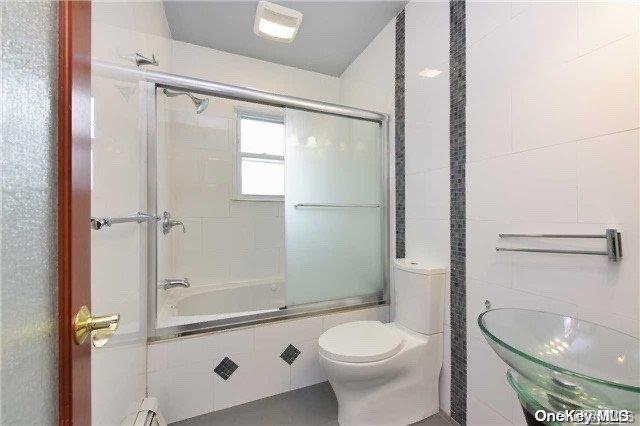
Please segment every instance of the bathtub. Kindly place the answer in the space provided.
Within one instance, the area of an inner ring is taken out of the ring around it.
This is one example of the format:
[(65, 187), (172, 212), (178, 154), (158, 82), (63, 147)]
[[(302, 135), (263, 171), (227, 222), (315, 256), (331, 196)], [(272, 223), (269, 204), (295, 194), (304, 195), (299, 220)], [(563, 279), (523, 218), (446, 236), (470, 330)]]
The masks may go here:
[(257, 280), (218, 285), (207, 285), (193, 286), (189, 288), (178, 288), (158, 291), (165, 292), (162, 304), (158, 312), (158, 327), (163, 327), (209, 321), (266, 312), (276, 311), (286, 304), (284, 280)]

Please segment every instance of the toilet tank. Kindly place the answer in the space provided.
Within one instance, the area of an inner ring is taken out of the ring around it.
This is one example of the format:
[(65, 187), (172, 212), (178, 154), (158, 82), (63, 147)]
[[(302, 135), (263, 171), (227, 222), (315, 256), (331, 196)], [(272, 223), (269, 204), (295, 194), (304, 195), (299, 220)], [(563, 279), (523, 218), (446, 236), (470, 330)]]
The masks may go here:
[(443, 324), (446, 270), (442, 268), (437, 268), (416, 260), (406, 259), (396, 259), (394, 265), (395, 310), (396, 314), (395, 322), (418, 333), (427, 334), (443, 333)]

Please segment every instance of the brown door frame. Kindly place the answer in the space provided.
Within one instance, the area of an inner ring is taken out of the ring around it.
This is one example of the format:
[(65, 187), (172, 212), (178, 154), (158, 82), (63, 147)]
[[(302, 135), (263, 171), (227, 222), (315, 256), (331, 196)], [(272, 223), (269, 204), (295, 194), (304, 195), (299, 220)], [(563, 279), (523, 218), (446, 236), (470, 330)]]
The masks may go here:
[(91, 1), (62, 0), (59, 4), (59, 78), (58, 121), (58, 245), (59, 257), (58, 286), (59, 334), (59, 425), (91, 425), (91, 348), (88, 342), (80, 346), (73, 343), (73, 318), (83, 304), (90, 307), (90, 199), (91, 159), (90, 155), (91, 101)]

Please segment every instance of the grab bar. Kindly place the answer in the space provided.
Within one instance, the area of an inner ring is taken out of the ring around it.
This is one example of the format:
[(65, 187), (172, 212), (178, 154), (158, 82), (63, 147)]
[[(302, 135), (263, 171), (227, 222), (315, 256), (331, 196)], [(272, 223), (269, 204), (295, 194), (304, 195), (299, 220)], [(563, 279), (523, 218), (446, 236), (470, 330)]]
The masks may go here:
[(601, 255), (608, 256), (609, 260), (616, 262), (622, 258), (622, 240), (621, 233), (615, 229), (607, 229), (605, 234), (517, 234), (499, 233), (500, 238), (518, 237), (529, 238), (563, 238), (586, 239), (597, 238), (606, 239), (607, 247), (607, 251), (581, 250), (568, 250), (546, 249), (516, 248), (496, 247), (496, 251), (523, 252), (543, 253), (566, 254)]
[(304, 207), (318, 207), (339, 208), (379, 208), (381, 204), (343, 204), (321, 203), (299, 203), (294, 205), (295, 208)]
[(134, 222), (138, 223), (156, 221), (161, 219), (157, 216), (141, 212), (139, 212), (134, 215), (126, 217), (91, 217), (90, 221), (92, 229), (99, 230), (105, 227), (109, 227), (113, 225), (113, 224)]

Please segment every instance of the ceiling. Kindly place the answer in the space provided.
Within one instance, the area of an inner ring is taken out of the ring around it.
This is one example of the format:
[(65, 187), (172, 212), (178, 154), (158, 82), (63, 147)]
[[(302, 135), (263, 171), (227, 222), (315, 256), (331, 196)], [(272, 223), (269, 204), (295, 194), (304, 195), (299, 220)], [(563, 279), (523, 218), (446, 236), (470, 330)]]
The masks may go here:
[(165, 12), (173, 39), (250, 57), (334, 76), (339, 76), (390, 20), (402, 10), (407, 1), (277, 1), (276, 3), (303, 12), (303, 21), (296, 37), (291, 44), (270, 41), (253, 34), (253, 23), (257, 1), (164, 1)]

